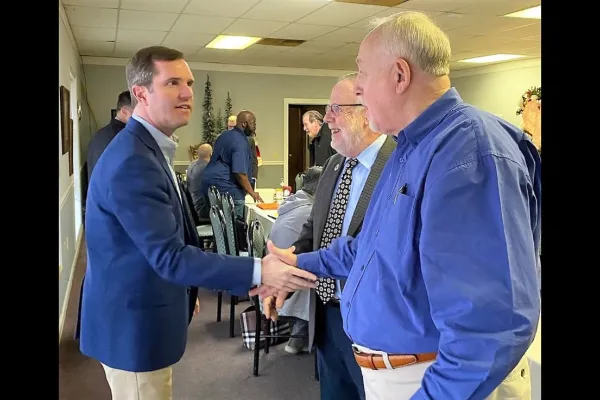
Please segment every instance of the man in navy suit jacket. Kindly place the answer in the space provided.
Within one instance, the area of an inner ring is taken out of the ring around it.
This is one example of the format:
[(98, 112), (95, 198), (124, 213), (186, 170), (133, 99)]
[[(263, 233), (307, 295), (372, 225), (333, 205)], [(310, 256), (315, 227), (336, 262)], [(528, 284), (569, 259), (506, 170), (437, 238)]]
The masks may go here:
[(135, 109), (127, 125), (109, 145), (96, 165), (89, 187), (86, 218), (87, 268), (83, 291), (80, 346), (82, 353), (99, 361), (103, 366), (114, 400), (137, 399), (168, 400), (172, 398), (172, 365), (179, 361), (185, 351), (191, 299), (187, 287), (200, 286), (213, 289), (226, 289), (240, 296), (256, 285), (263, 284), (286, 288), (314, 287), (315, 275), (292, 267), (281, 268), (271, 257), (256, 259), (205, 253), (198, 246), (198, 237), (189, 213), (189, 206), (180, 192), (172, 165), (177, 145), (171, 138), (176, 129), (188, 124), (193, 106), (193, 76), (180, 51), (158, 46), (138, 50), (126, 68), (127, 81)]

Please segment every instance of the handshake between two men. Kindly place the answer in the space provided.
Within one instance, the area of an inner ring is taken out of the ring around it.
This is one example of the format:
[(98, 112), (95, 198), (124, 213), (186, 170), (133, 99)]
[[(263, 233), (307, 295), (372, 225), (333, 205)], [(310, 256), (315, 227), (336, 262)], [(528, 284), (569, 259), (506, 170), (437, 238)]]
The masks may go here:
[[(267, 318), (277, 319), (277, 314), (276, 309), (280, 309), (283, 305), (289, 293), (293, 292), (300, 289), (315, 288), (316, 284), (317, 276), (310, 272), (297, 268), (297, 256), (293, 253), (294, 247), (286, 249), (277, 248), (270, 240), (266, 243), (269, 254), (262, 259), (262, 284), (249, 292), (250, 296), (258, 295), (264, 302), (264, 313)], [(275, 309), (273, 302), (274, 296), (276, 299)]]

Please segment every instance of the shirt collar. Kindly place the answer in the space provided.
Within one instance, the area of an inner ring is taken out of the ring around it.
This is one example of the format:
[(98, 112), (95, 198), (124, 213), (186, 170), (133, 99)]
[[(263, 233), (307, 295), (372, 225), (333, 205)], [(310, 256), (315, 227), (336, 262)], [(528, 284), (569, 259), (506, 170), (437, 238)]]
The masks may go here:
[(407, 140), (415, 144), (419, 142), (442, 121), (449, 112), (463, 101), (455, 88), (451, 88), (432, 104), (412, 122), (404, 129), (399, 133), (403, 132)]
[[(361, 165), (365, 167), (366, 169), (370, 169), (374, 163), (376, 159), (380, 149), (383, 145), (387, 137), (387, 136), (382, 134), (356, 157)], [(348, 158), (346, 162), (350, 159)]]
[(152, 125), (137, 114), (133, 114), (132, 118), (139, 122), (146, 128), (157, 143), (159, 147), (167, 159), (168, 163), (171, 165), (173, 164), (176, 150), (178, 145), (172, 139)]

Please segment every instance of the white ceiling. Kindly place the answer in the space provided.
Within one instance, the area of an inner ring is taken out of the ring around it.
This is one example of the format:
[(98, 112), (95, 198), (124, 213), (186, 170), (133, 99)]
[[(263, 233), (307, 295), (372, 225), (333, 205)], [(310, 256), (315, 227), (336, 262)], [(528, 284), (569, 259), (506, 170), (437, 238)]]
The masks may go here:
[[(522, 54), (530, 58), (541, 57), (541, 20), (502, 17), (502, 15), (540, 4), (540, 0), (409, 0), (395, 7), (343, 3), (326, 0), (62, 0), (68, 20), (82, 56), (128, 58), (140, 47), (160, 44), (176, 48), (184, 52), (188, 61), (230, 64), (347, 70), (355, 68), (355, 59), (359, 44), (367, 32), (367, 24), (371, 17), (383, 17), (401, 10), (419, 10), (428, 13), (450, 37), (453, 54), (452, 70), (482, 65), (455, 63), (461, 59), (500, 53)], [(223, 34), (307, 40), (302, 44), (294, 48), (254, 45), (244, 50), (220, 50), (203, 48), (218, 34)]]

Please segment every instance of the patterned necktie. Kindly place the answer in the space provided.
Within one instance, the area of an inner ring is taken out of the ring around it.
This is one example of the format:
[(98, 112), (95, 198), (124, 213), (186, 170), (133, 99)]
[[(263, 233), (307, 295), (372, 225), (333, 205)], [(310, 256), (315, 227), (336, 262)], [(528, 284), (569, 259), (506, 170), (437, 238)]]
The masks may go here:
[[(332, 241), (340, 236), (344, 219), (352, 182), (352, 170), (358, 164), (358, 160), (354, 158), (349, 160), (347, 166), (340, 181), (327, 218), (321, 239), (320, 248), (328, 248)], [(331, 278), (327, 277), (318, 279), (316, 283), (316, 292), (325, 305), (335, 295), (335, 280)]]

